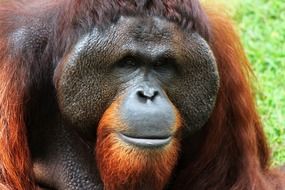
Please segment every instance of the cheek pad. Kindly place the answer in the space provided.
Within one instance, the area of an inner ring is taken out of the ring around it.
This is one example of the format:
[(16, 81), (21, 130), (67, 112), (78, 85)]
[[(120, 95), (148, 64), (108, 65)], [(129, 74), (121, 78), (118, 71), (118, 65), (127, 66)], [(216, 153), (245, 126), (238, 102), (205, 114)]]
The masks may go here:
[(121, 38), (127, 33), (123, 30), (128, 30), (128, 27), (124, 27), (112, 25), (106, 29), (108, 30), (103, 30), (99, 28), (94, 28), (92, 32), (80, 39), (73, 49), (63, 60), (56, 69), (54, 78), (60, 110), (65, 120), (76, 126), (92, 126), (97, 125), (103, 113), (116, 95), (118, 87), (120, 86), (119, 82), (116, 77), (110, 74), (110, 63), (113, 63), (117, 61), (123, 53), (120, 48), (128, 38)]
[(186, 50), (187, 48), (188, 50), (184, 57), (185, 59), (183, 68), (180, 72), (179, 77), (176, 78), (174, 83), (169, 90), (170, 96), (180, 112), (183, 118), (185, 124), (188, 129), (192, 130), (196, 130), (202, 127), (206, 123), (210, 116), (214, 108), (219, 88), (219, 76), (217, 67), (215, 59), (212, 52), (206, 42), (200, 37), (196, 34), (193, 34), (188, 38)]
[[(86, 38), (77, 44), (72, 54), (65, 59), (65, 62), (60, 63), (58, 71), (56, 71), (56, 86), (58, 102), (63, 118), (74, 126), (87, 127), (92, 126), (95, 130), (100, 118), (107, 106), (109, 100), (111, 100), (115, 93), (113, 86), (109, 82), (113, 80), (105, 77), (106, 71), (100, 67), (93, 66), (101, 61), (96, 55), (96, 51), (90, 55), (91, 51), (85, 50), (89, 47), (90, 39)], [(104, 57), (100, 58), (104, 60)]]

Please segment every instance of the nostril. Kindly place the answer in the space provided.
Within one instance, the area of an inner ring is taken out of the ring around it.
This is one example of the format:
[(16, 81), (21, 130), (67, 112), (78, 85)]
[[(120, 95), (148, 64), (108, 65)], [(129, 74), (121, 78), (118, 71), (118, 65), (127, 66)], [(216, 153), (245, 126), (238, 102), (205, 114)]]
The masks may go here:
[(158, 91), (154, 91), (151, 99), (153, 100), (155, 97), (159, 95), (159, 92)]
[(141, 90), (137, 91), (137, 96), (138, 96), (140, 100), (144, 100), (145, 101), (149, 100), (153, 101), (154, 99), (159, 93), (158, 91), (153, 91), (155, 90), (151, 91), (148, 91)]
[(145, 98), (144, 92), (142, 91), (138, 91), (137, 93), (138, 97), (143, 98)]

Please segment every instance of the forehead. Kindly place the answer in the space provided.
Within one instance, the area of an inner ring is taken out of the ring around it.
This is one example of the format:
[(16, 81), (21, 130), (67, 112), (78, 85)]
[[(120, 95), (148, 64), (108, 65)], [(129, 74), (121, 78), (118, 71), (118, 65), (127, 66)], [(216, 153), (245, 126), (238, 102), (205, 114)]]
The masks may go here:
[(116, 24), (117, 28), (123, 32), (127, 32), (133, 38), (138, 41), (143, 40), (144, 42), (147, 41), (154, 41), (173, 38), (175, 33), (179, 33), (180, 30), (177, 25), (164, 19), (161, 19), (157, 17), (137, 17), (139, 18), (131, 17), (121, 17)]
[(192, 59), (192, 57), (203, 50), (203, 54), (209, 55), (209, 47), (204, 39), (200, 37), (198, 33), (189, 31), (185, 32), (181, 27), (174, 23), (165, 19), (162, 19), (158, 17), (139, 17), (121, 16), (116, 22), (104, 27), (94, 27), (92, 31), (88, 33), (78, 41), (69, 55), (74, 59), (81, 60), (88, 58), (93, 59), (96, 57), (97, 62), (111, 63), (125, 56), (131, 56), (135, 55), (146, 56), (151, 59), (152, 58), (163, 56), (172, 57), (176, 56), (176, 59)]
[(88, 33), (84, 38), (80, 40), (77, 46), (82, 47), (88, 47), (88, 50), (100, 49), (101, 50), (108, 50), (108, 51), (116, 49), (116, 48), (121, 50), (128, 49), (143, 49), (146, 51), (151, 51), (155, 48), (157, 52), (160, 49), (165, 51), (165, 49), (172, 49), (179, 44), (179, 46), (183, 45), (189, 39), (189, 35), (185, 35), (181, 28), (177, 25), (167, 20), (156, 17), (129, 17), (121, 16), (116, 22), (108, 26), (104, 26), (103, 28), (95, 27), (92, 32)]

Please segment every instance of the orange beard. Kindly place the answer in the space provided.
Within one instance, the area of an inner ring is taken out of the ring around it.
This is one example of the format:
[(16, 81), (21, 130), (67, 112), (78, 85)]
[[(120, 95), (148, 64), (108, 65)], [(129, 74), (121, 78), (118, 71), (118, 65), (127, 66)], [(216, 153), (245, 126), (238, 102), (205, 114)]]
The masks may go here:
[(168, 182), (178, 157), (179, 143), (178, 139), (174, 138), (169, 144), (161, 148), (141, 148), (126, 143), (119, 138), (115, 132), (119, 129), (123, 130), (124, 125), (116, 115), (117, 105), (114, 104), (106, 111), (99, 124), (97, 131), (96, 156), (97, 164), (104, 187), (105, 190), (139, 190), (162, 190)]

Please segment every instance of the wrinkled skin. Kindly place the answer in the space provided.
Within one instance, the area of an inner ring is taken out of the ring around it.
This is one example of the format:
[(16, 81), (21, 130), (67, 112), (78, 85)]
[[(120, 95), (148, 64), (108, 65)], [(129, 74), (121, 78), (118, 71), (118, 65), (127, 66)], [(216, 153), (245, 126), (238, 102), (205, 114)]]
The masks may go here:
[[(208, 119), (214, 106), (219, 86), (219, 78), (215, 60), (209, 47), (202, 37), (195, 33), (187, 33), (176, 24), (157, 17), (122, 17), (108, 26), (95, 28), (79, 39), (71, 50), (59, 62), (55, 68), (53, 78), (56, 97), (55, 102), (59, 107), (50, 115), (46, 115), (45, 119), (40, 121), (34, 120), (30, 123), (29, 141), (37, 184), (44, 189), (68, 190), (77, 189), (85, 190), (90, 189), (103, 189), (103, 184), (95, 157), (96, 151), (97, 128), (105, 111), (115, 102), (117, 106), (115, 114), (121, 126), (116, 126), (110, 130), (101, 129), (106, 133), (114, 135), (118, 143), (142, 150), (162, 152), (174, 141), (180, 142), (184, 138), (200, 129)], [(141, 189), (150, 189), (154, 186), (145, 184)], [(180, 156), (175, 154), (176, 160)], [(177, 124), (181, 118), (181, 124)], [(174, 162), (171, 170), (174, 170)], [(170, 172), (166, 178), (170, 178)]]

